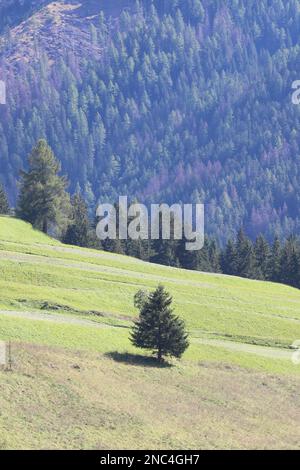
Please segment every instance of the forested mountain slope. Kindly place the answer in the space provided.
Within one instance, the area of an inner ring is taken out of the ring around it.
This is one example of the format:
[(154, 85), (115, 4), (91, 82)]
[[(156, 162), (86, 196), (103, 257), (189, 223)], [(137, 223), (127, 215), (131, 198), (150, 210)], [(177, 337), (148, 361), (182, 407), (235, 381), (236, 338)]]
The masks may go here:
[(6, 5), (6, 29), (2, 23), (0, 79), (5, 79), (8, 87), (8, 104), (0, 108), (0, 177), (14, 202), (16, 197), (18, 173), (37, 138), (46, 137), (62, 163), (63, 171), (69, 176), (71, 192), (79, 184), (92, 208), (99, 198), (115, 200), (119, 194), (127, 194), (147, 202), (204, 201), (207, 212), (207, 231), (224, 240), (243, 223), (251, 237), (258, 233), (286, 235), (300, 230), (300, 140), (299, 133), (300, 107), (291, 103), (291, 86), (293, 81), (300, 78), (300, 0), (275, 1), (259, 0), (168, 0), (139, 3), (128, 0), (36, 2), (23, 11), (15, 8), (17, 1), (3, 2), (2, 10)]

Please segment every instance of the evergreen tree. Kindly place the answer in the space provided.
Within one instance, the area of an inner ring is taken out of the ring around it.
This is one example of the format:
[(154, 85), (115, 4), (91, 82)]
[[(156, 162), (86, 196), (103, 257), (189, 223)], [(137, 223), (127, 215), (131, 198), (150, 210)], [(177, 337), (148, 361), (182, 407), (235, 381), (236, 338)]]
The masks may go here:
[[(174, 214), (171, 214), (170, 221), (170, 239), (163, 239), (162, 236), (163, 228), (162, 215), (160, 212), (158, 222), (155, 222), (159, 224), (159, 239), (153, 240), (152, 245), (152, 253), (151, 262), (168, 266), (178, 267), (180, 266), (180, 262), (178, 258), (178, 252), (180, 241), (175, 239), (174, 235), (175, 231), (175, 218)], [(180, 249), (183, 249), (182, 243)]]
[(270, 280), (274, 282), (280, 282), (281, 278), (281, 255), (282, 257), (281, 245), (278, 237), (275, 237), (275, 238), (274, 242), (272, 246), (271, 255), (269, 259), (269, 264)]
[(149, 260), (151, 256), (151, 245), (149, 240), (134, 240), (128, 239), (126, 243), (126, 250), (125, 248), (126, 255), (130, 256), (135, 257), (144, 261), (149, 261)]
[(255, 258), (257, 273), (257, 278), (259, 279), (266, 280), (270, 279), (271, 275), (269, 269), (270, 249), (269, 245), (263, 236), (259, 234), (259, 236), (256, 240), (254, 247)]
[(58, 176), (61, 168), (52, 151), (45, 140), (40, 140), (32, 151), (28, 159), (29, 167), (29, 172), (21, 171), (21, 186), (17, 209), (17, 215), (21, 218), (33, 224), (32, 225), (47, 234), (51, 224), (56, 228), (61, 228), (66, 224), (70, 207), (69, 196), (65, 190), (67, 186), (67, 181), (65, 177)]
[(209, 272), (220, 273), (221, 271), (221, 267), (220, 262), (221, 254), (216, 241), (214, 240), (210, 240), (209, 245), (209, 256), (210, 268)]
[(221, 268), (223, 273), (225, 274), (232, 275), (236, 275), (237, 271), (237, 254), (235, 246), (232, 240), (228, 240), (226, 247), (222, 254), (221, 259)]
[(216, 241), (205, 237), (203, 247), (199, 250), (187, 250), (186, 245), (191, 240), (187, 240), (184, 233), (182, 239), (178, 244), (178, 255), (179, 265), (187, 269), (200, 271), (205, 272), (220, 272), (220, 255)]
[(293, 287), (300, 288), (300, 255), (299, 244), (295, 237), (290, 237), (286, 242), (283, 248), (281, 258), (281, 268), (280, 281)]
[(87, 205), (79, 192), (78, 192), (71, 198), (71, 220), (63, 239), (63, 242), (67, 244), (84, 247), (88, 247), (89, 245), (90, 224)]
[(135, 294), (134, 299), (134, 307), (140, 310), (141, 310), (147, 301), (149, 296), (149, 295), (148, 291), (141, 289)]
[(166, 291), (164, 287), (160, 285), (155, 291), (144, 297), (135, 298), (136, 305), (140, 306), (140, 313), (138, 321), (134, 324), (131, 337), (132, 344), (139, 348), (149, 349), (155, 353), (159, 362), (163, 361), (164, 356), (172, 356), (180, 358), (189, 345), (188, 338), (183, 321), (173, 314), (171, 306), (172, 302), (172, 298)]
[(116, 237), (117, 238), (113, 239), (108, 238), (102, 241), (102, 246), (105, 251), (121, 254), (126, 254), (126, 241), (119, 238), (119, 219), (120, 213), (119, 215), (120, 209), (118, 203), (115, 203), (114, 205), (116, 212)]
[(10, 210), (7, 196), (4, 189), (2, 185), (0, 183), (0, 215), (8, 215), (10, 212)]
[(168, 266), (179, 267), (179, 262), (177, 256), (177, 246), (178, 242), (175, 240), (164, 240), (160, 239), (154, 241), (152, 245), (152, 250), (154, 254), (151, 259), (151, 262), (163, 265)]
[(183, 233), (182, 239), (178, 241), (177, 247), (176, 250), (176, 255), (179, 264), (182, 268), (190, 270), (197, 270), (198, 268), (198, 260), (199, 252), (194, 251), (186, 249), (186, 244), (188, 241), (184, 235)]
[(257, 274), (254, 251), (252, 243), (246, 236), (244, 230), (240, 229), (237, 236), (236, 249), (236, 258), (237, 262), (236, 267), (237, 270), (236, 275), (247, 278), (256, 278)]
[[(149, 234), (148, 233), (148, 239), (144, 239), (140, 238), (132, 240), (129, 236), (124, 244), (125, 246), (125, 251), (126, 255), (138, 258), (145, 261), (149, 261), (151, 257), (155, 253), (152, 253), (151, 242)], [(130, 224), (134, 221), (135, 217), (127, 215), (127, 228), (129, 228)], [(132, 204), (137, 204), (140, 202), (136, 199), (132, 200)]]
[(203, 248), (201, 250), (194, 252), (195, 268), (196, 270), (204, 272), (212, 272), (213, 270), (211, 260), (211, 256), (212, 254), (211, 249), (211, 245), (210, 240), (206, 237), (205, 236), (204, 244)]

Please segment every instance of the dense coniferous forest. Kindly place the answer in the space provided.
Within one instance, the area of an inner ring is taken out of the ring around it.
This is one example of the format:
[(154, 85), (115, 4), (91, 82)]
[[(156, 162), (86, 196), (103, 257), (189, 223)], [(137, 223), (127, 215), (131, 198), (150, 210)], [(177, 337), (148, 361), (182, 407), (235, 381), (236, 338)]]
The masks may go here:
[[(271, 244), (260, 234), (253, 243), (246, 235), (243, 229), (239, 230), (235, 239), (229, 239), (223, 249), (214, 239), (206, 237), (202, 250), (189, 251), (186, 245), (187, 239), (185, 235), (187, 228), (182, 226), (182, 237), (175, 236), (175, 214), (170, 216), (170, 239), (162, 239), (162, 232), (159, 239), (152, 240), (149, 232), (149, 237), (137, 240), (120, 238), (118, 222), (121, 208), (116, 203), (116, 239), (109, 236), (104, 240), (99, 240), (96, 235), (96, 226), (102, 217), (96, 217), (92, 223), (89, 214), (89, 209), (78, 188), (71, 200), (65, 189), (68, 183), (65, 177), (59, 176), (60, 166), (46, 140), (39, 140), (28, 158), (29, 172), (22, 171), (16, 216), (32, 224), (36, 228), (46, 233), (56, 234), (64, 243), (75, 246), (99, 249), (135, 257), (148, 262), (192, 270), (226, 274), (233, 276), (284, 283), (300, 289), (300, 239), (292, 235), (282, 244), (277, 236)], [(12, 213), (5, 190), (0, 185), (0, 215), (8, 215)], [(127, 229), (134, 218), (128, 216)], [(161, 216), (158, 222), (162, 231)], [(151, 222), (149, 218), (148, 225), (150, 230)]]
[[(70, 180), (70, 193), (79, 188), (92, 212), (98, 201), (115, 201), (122, 193), (144, 202), (202, 202), (206, 204), (206, 232), (224, 244), (242, 225), (252, 241), (262, 232), (270, 242), (277, 234), (281, 239), (300, 229), (299, 193), (300, 177), (300, 107), (291, 104), (291, 83), (300, 76), (300, 10), (298, 0), (225, 0), (172, 0), (136, 2), (118, 1), (111, 19), (108, 2), (102, 1), (104, 14), (98, 9), (88, 25), (86, 18), (76, 20), (76, 30), (81, 46), (51, 49), (52, 21), (51, 10), (44, 11), (41, 7), (51, 2), (35, 2), (40, 8), (33, 19), (28, 20), (33, 8), (18, 12), (25, 22), (21, 28), (2, 29), (1, 44), (1, 75), (8, 85), (8, 104), (0, 108), (0, 180), (7, 190), (11, 204), (15, 206), (20, 167), (25, 167), (26, 157), (39, 138), (45, 137), (61, 162), (63, 172)], [(6, 24), (15, 25), (16, 2), (4, 2)], [(67, 40), (67, 29), (57, 22), (61, 43)], [(44, 28), (49, 28), (48, 42), (43, 41)], [(34, 54), (25, 60), (23, 52), (32, 49)], [(95, 2), (86, 1), (84, 5), (95, 8)]]
[[(240, 229), (235, 236), (227, 241), (224, 248), (212, 237), (206, 237), (204, 247), (198, 251), (187, 251), (185, 245), (186, 240), (183, 235), (182, 240), (158, 240), (154, 241), (108, 240), (99, 245), (102, 249), (109, 251), (136, 257), (153, 263), (199, 271), (224, 274), (252, 279), (283, 283), (299, 289), (300, 285), (300, 239), (294, 236), (288, 237), (283, 243), (276, 237), (270, 244), (261, 233), (253, 242), (246, 234), (244, 229)], [(97, 248), (97, 242), (93, 241), (89, 246)]]

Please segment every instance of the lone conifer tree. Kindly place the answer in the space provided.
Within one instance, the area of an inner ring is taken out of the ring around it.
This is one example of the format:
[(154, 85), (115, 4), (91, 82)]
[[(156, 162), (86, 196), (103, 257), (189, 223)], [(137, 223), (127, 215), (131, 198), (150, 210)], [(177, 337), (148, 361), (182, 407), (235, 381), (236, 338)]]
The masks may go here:
[(141, 348), (152, 350), (157, 356), (159, 362), (163, 361), (164, 356), (172, 356), (180, 358), (189, 345), (187, 332), (183, 321), (173, 314), (171, 306), (172, 302), (172, 298), (166, 291), (164, 287), (160, 285), (156, 290), (148, 295), (135, 296), (135, 305), (139, 306), (140, 312), (138, 321), (134, 324), (131, 339), (134, 346)]
[(0, 183), (0, 215), (8, 215), (10, 212), (10, 210), (7, 196), (2, 185)]
[(67, 186), (67, 181), (65, 177), (58, 176), (61, 168), (52, 151), (45, 140), (40, 140), (32, 151), (28, 159), (29, 165), (29, 172), (21, 172), (21, 184), (17, 210), (17, 216), (31, 223), (37, 228), (47, 234), (50, 223), (59, 226), (64, 224), (68, 215), (69, 207), (69, 196), (65, 190)]

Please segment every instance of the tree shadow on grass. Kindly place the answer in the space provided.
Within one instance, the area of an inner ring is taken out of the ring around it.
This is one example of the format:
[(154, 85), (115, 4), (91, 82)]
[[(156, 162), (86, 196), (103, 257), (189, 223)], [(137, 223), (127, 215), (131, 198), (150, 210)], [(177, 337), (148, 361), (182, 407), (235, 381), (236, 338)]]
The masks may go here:
[(121, 363), (133, 365), (137, 366), (157, 368), (169, 368), (173, 367), (173, 365), (165, 361), (161, 363), (158, 362), (156, 358), (152, 357), (133, 354), (127, 353), (120, 353), (116, 351), (112, 351), (114, 352), (110, 352), (103, 354), (108, 358)]

